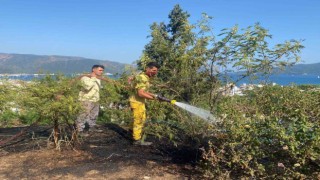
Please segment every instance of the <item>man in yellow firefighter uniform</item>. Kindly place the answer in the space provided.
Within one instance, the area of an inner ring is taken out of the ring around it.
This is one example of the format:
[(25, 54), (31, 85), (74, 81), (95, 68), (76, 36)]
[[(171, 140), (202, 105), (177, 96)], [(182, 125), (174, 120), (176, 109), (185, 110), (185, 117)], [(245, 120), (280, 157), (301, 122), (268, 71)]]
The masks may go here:
[(146, 109), (145, 105), (146, 99), (148, 99), (152, 100), (157, 99), (157, 95), (148, 92), (150, 87), (150, 78), (154, 77), (158, 73), (158, 69), (161, 67), (155, 62), (151, 62), (146, 65), (146, 68), (144, 72), (142, 72), (134, 77), (132, 81), (132, 85), (134, 89), (134, 91), (133, 95), (129, 98), (131, 108), (133, 113), (133, 135), (134, 143), (132, 144), (139, 145), (151, 145), (152, 143), (150, 142), (142, 141), (142, 132), (146, 118)]

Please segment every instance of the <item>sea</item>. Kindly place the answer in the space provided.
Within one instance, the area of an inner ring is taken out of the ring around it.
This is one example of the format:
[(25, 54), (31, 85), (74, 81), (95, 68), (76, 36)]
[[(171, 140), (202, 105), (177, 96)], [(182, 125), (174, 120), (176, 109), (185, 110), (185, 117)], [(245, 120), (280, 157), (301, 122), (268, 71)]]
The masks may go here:
[[(276, 84), (286, 86), (295, 84), (296, 85), (320, 85), (320, 72), (319, 75), (314, 75), (304, 74), (300, 75), (286, 74), (276, 74), (272, 75), (267, 79), (265, 79), (261, 77), (253, 81), (252, 81), (247, 78), (241, 80), (236, 83), (236, 85), (249, 84), (260, 84), (265, 83)], [(0, 79), (10, 79), (17, 80), (30, 81), (41, 78), (42, 78), (48, 75), (42, 74), (11, 74), (1, 75), (0, 73)], [(113, 79), (117, 79), (118, 78), (111, 74), (107, 75), (107, 76)], [(238, 77), (232, 76), (235, 81)], [(55, 74), (51, 74), (52, 77)]]
[(264, 83), (275, 84), (286, 86), (293, 85), (320, 85), (320, 75), (298, 74), (300, 75), (294, 74), (296, 75), (290, 74), (273, 74), (275, 75), (271, 75), (267, 78), (258, 77), (257, 79), (252, 81), (247, 78), (243, 79), (236, 83), (236, 85), (247, 84), (260, 84)]
[[(54, 77), (58, 75), (54, 74), (0, 74), (0, 81), (1, 79), (12, 80), (18, 80), (27, 81), (31, 81), (39, 79), (41, 79), (47, 76), (51, 76)], [(104, 75), (112, 79), (116, 79), (119, 78), (118, 75), (115, 75), (108, 73)], [(64, 76), (69, 77), (77, 77), (80, 75), (78, 74), (64, 74)]]

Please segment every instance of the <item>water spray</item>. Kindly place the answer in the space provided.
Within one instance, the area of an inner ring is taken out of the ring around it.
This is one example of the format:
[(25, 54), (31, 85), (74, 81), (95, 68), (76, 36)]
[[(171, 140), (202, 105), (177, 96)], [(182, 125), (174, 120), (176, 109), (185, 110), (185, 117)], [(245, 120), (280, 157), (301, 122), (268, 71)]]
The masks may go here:
[(210, 111), (202, 109), (202, 108), (195, 107), (188, 104), (182, 103), (175, 100), (171, 100), (165, 97), (158, 95), (156, 95), (157, 99), (160, 99), (158, 100), (168, 102), (181, 108), (209, 122), (217, 122), (217, 120), (210, 112)]

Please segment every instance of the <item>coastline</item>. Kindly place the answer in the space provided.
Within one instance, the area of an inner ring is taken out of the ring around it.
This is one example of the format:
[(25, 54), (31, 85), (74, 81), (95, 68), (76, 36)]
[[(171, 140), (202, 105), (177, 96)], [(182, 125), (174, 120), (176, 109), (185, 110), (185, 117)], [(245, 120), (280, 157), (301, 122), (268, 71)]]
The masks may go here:
[[(257, 85), (262, 84), (275, 84), (283, 86), (293, 85), (320, 85), (320, 76), (318, 75), (313, 75), (303, 74), (299, 75), (287, 74), (273, 74), (275, 75), (270, 75), (268, 79), (264, 79), (261, 77), (259, 77), (255, 80), (250, 80), (247, 78), (241, 80), (235, 83), (236, 86), (243, 86), (249, 84)], [(55, 73), (47, 74), (28, 74), (24, 73), (18, 74), (9, 74), (5, 73), (7, 74), (0, 74), (0, 80), (14, 80), (31, 81), (35, 79), (43, 78), (44, 77), (48, 75), (53, 76), (58, 75), (60, 74), (53, 74)], [(105, 76), (107, 76), (113, 79), (117, 79), (116, 78), (113, 74), (109, 73), (105, 73)], [(64, 76), (72, 77), (80, 75), (80, 73), (76, 73), (78, 74), (68, 74)], [(231, 75), (231, 77), (234, 82), (237, 80), (237, 76), (233, 75)]]

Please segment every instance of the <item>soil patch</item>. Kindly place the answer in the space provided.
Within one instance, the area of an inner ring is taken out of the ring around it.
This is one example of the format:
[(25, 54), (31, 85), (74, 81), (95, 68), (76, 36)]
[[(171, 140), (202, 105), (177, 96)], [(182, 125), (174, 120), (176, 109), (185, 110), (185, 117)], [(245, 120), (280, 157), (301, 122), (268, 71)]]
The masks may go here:
[[(114, 124), (106, 124), (99, 127), (101, 132), (91, 132), (88, 137), (81, 138), (81, 144), (77, 145), (75, 150), (64, 148), (60, 151), (56, 150), (49, 145), (47, 140), (51, 132), (51, 128), (43, 127), (38, 127), (30, 128), (27, 133), (11, 141), (0, 148), (0, 179), (15, 179), (19, 178), (36, 179), (199, 179), (200, 175), (195, 169), (196, 152), (188, 147), (173, 147), (172, 145), (153, 139), (154, 145), (150, 146), (133, 146), (128, 131)], [(18, 133), (27, 127), (0, 129), (0, 142)]]

